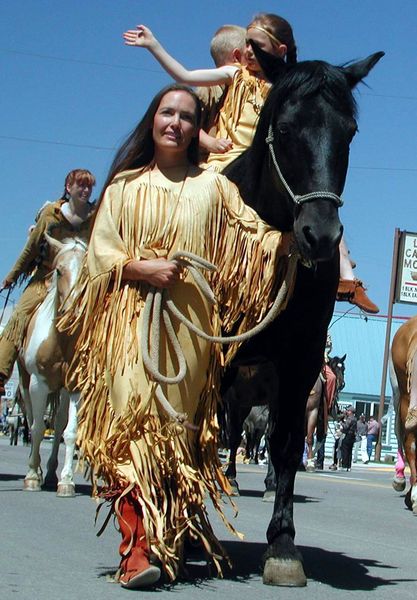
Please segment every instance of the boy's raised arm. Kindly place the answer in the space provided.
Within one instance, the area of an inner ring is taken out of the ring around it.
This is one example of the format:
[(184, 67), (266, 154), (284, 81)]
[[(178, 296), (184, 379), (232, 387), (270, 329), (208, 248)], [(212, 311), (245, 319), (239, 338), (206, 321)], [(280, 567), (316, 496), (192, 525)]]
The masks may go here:
[(149, 28), (143, 25), (138, 25), (136, 29), (126, 31), (123, 35), (126, 45), (147, 48), (155, 57), (167, 73), (180, 83), (196, 86), (206, 86), (225, 83), (230, 84), (238, 67), (229, 65), (213, 69), (201, 69), (189, 71), (173, 58), (168, 53), (154, 36)]

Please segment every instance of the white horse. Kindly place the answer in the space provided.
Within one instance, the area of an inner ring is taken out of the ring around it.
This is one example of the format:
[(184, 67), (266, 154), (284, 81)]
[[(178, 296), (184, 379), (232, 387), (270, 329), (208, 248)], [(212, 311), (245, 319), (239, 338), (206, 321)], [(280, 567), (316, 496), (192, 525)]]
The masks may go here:
[(64, 465), (57, 488), (57, 495), (61, 497), (71, 497), (75, 495), (75, 487), (73, 479), (73, 460), (77, 428), (77, 411), (80, 395), (65, 388), (65, 377), (73, 356), (73, 340), (56, 329), (56, 319), (71, 301), (71, 296), (87, 247), (85, 242), (77, 237), (60, 242), (46, 235), (47, 242), (55, 252), (50, 285), (45, 299), (36, 310), (29, 323), (26, 337), (18, 358), (21, 391), (25, 402), (28, 421), (31, 429), (31, 450), (29, 458), (29, 469), (24, 481), (24, 491), (39, 491), (44, 482), (41, 466), (40, 447), (46, 428), (44, 418), (50, 394), (54, 394), (58, 399), (54, 422), (55, 435), (51, 454), (47, 466), (45, 485), (56, 485), (58, 480), (56, 475), (59, 445), (63, 434), (66, 449)]

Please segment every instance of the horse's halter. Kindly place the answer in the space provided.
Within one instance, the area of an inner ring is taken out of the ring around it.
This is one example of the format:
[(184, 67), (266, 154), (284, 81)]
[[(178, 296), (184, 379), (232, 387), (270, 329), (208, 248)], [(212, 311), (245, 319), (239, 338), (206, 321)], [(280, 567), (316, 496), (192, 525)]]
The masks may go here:
[(326, 191), (318, 191), (312, 192), (302, 195), (295, 195), (286, 181), (282, 173), (277, 160), (273, 144), (274, 138), (272, 123), (270, 123), (268, 129), (268, 134), (265, 140), (268, 146), (272, 161), (278, 176), (285, 189), (294, 203), (296, 205), (300, 207), (304, 204), (319, 198), (328, 200), (334, 203), (337, 208), (343, 206), (343, 201), (337, 194)]

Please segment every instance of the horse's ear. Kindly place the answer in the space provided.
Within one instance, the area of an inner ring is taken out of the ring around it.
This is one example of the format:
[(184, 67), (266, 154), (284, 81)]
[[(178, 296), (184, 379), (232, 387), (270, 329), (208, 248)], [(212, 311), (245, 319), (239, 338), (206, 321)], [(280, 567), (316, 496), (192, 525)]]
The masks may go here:
[(249, 40), (256, 57), (267, 80), (273, 83), (280, 78), (287, 69), (288, 68), (286, 62), (282, 58), (278, 57), (266, 52), (259, 47), (253, 40)]
[(344, 356), (343, 354), (343, 357), (340, 358), (340, 362), (344, 362), (347, 356), (346, 352)]
[(342, 68), (344, 72), (349, 84), (352, 89), (363, 79), (364, 79), (375, 65), (385, 54), (385, 53), (381, 51), (373, 54), (362, 60)]
[(45, 232), (44, 236), (48, 244), (55, 253), (56, 254), (61, 250), (64, 244), (55, 238), (52, 237)]

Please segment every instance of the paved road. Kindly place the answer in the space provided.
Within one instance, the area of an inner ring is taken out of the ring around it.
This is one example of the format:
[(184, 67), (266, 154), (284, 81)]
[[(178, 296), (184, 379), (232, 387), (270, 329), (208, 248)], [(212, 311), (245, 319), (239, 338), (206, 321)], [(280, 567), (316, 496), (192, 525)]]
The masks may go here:
[[(2, 522), (0, 537), (0, 598), (31, 600), (113, 599), (133, 597), (137, 594), (156, 595), (161, 600), (180, 596), (182, 600), (248, 599), (333, 600), (347, 599), (404, 600), (416, 597), (417, 518), (404, 508), (403, 498), (391, 489), (392, 467), (354, 466), (350, 473), (326, 471), (314, 474), (299, 473), (296, 482), (295, 513), (298, 545), (303, 555), (308, 582), (307, 588), (297, 589), (269, 587), (262, 584), (260, 562), (265, 546), (265, 532), (271, 512), (271, 505), (261, 501), (265, 468), (260, 466), (239, 465), (242, 496), (238, 499), (239, 513), (233, 524), (245, 534), (245, 542), (240, 542), (229, 536), (217, 519), (213, 518), (215, 528), (233, 560), (234, 569), (221, 580), (212, 577), (203, 562), (190, 563), (190, 580), (159, 587), (156, 591), (130, 592), (111, 582), (111, 575), (117, 569), (119, 536), (111, 524), (100, 538), (96, 538), (94, 526), (95, 504), (89, 497), (89, 487), (79, 474), (76, 499), (58, 499), (53, 492), (25, 493), (21, 491), (28, 450), (22, 446), (10, 447), (6, 438), (0, 438), (0, 495)], [(49, 446), (45, 441), (41, 452), (46, 459)]]

